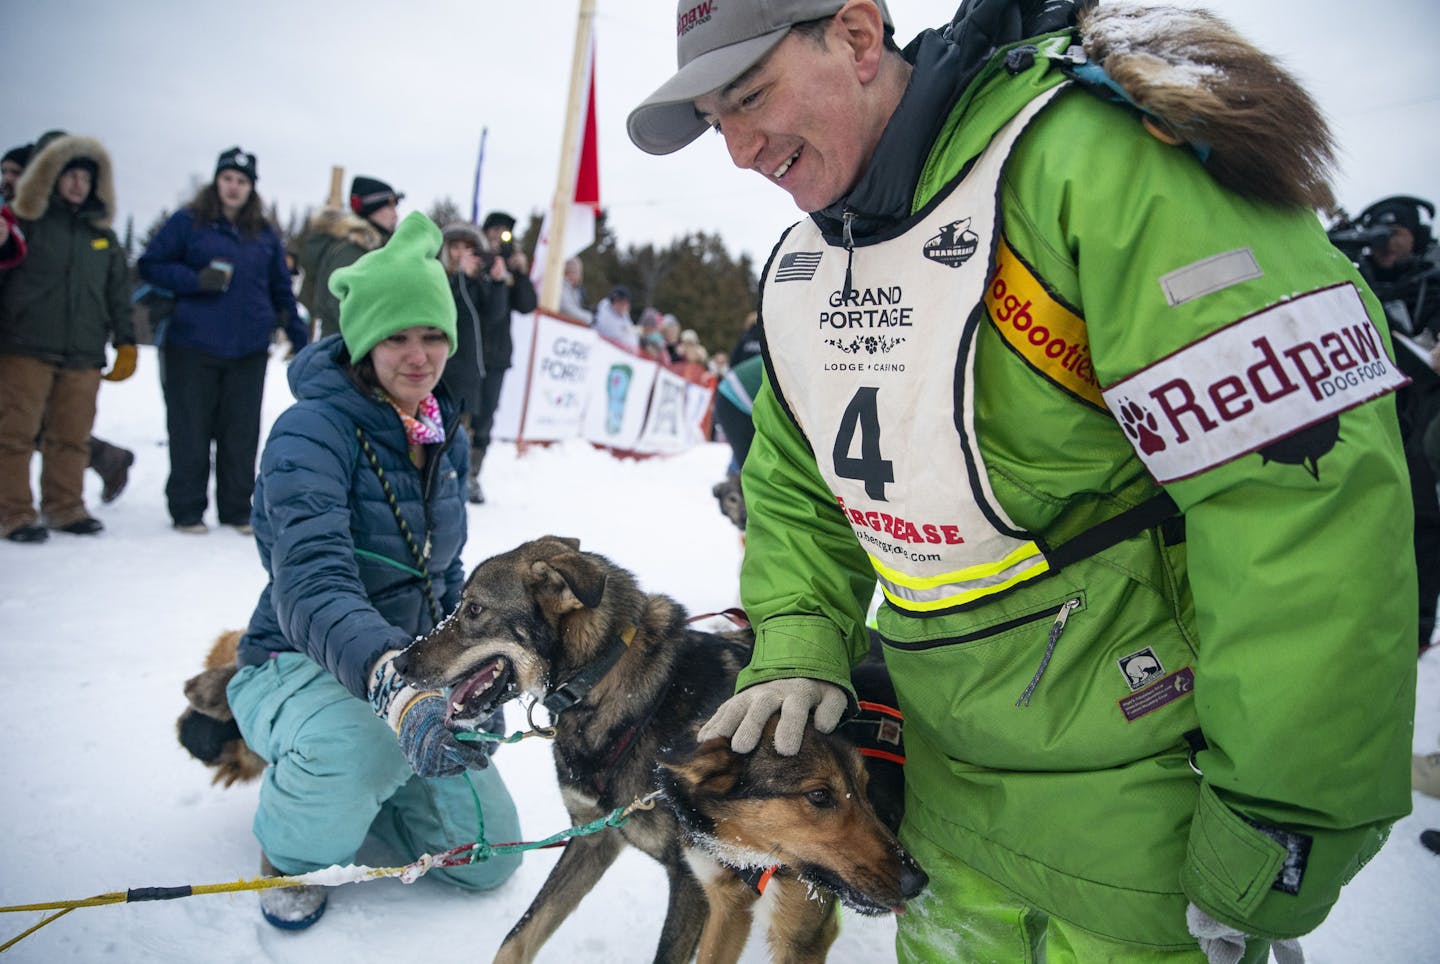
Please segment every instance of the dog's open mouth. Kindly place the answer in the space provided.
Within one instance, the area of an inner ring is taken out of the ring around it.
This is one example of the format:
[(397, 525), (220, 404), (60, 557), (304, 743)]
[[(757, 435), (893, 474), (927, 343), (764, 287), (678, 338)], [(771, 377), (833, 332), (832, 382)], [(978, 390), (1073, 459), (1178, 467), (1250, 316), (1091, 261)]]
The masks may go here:
[(446, 720), (447, 726), (457, 729), (476, 728), (482, 723), (502, 704), (516, 694), (513, 671), (510, 662), (502, 656), (485, 663), (474, 673), (453, 687), (448, 701)]

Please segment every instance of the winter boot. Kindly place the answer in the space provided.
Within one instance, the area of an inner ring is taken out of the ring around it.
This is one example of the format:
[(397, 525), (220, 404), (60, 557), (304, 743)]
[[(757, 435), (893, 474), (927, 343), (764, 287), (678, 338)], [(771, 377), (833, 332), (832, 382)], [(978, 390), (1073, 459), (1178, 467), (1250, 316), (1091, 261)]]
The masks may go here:
[(1425, 754), (1412, 754), (1412, 788), (1429, 796), (1440, 798), (1440, 752)]
[(469, 475), (467, 486), (467, 499), (472, 504), (485, 504), (485, 497), (479, 479), (481, 469), (487, 449), (472, 446), (470, 453)]
[(1433, 853), (1440, 855), (1440, 830), (1432, 829), (1427, 829), (1421, 833), (1420, 838), (1421, 843)]
[[(262, 915), (267, 922), (282, 930), (303, 930), (317, 922), (326, 910), (329, 887), (318, 885), (300, 885), (286, 888), (277, 887), (260, 891), (259, 899)], [(262, 853), (261, 872), (263, 876), (282, 876), (279, 872)]]
[(101, 478), (103, 485), (101, 496), (102, 502), (108, 504), (114, 501), (123, 491), (128, 483), (128, 472), (135, 459), (134, 452), (93, 437), (90, 441), (90, 466)]
[(37, 543), (46, 541), (48, 537), (48, 530), (44, 527), (35, 523), (27, 523), (15, 527), (6, 534), (6, 539), (13, 542), (22, 543)]

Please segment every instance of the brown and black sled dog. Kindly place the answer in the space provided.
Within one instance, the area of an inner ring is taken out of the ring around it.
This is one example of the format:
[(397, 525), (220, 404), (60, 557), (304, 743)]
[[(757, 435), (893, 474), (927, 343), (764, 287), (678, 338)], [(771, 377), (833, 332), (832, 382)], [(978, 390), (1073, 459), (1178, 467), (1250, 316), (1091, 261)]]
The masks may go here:
[[(752, 907), (762, 888), (774, 903), (768, 937), (776, 961), (822, 961), (836, 933), (835, 899), (869, 915), (898, 910), (928, 882), (866, 797), (867, 772), (853, 743), (811, 732), (796, 757), (778, 758), (768, 738), (753, 754), (734, 754), (722, 739), (695, 746), (695, 732), (732, 691), (737, 673), (750, 657), (750, 634), (708, 634), (688, 628), (686, 610), (669, 597), (642, 592), (632, 574), (594, 553), (580, 551), (578, 540), (546, 536), (483, 562), (471, 574), (455, 614), (399, 656), (396, 668), (418, 686), (451, 686), (451, 725), (477, 724), (502, 704), (526, 692), (547, 706), (555, 728), (554, 757), (564, 803), (575, 824), (591, 822), (663, 786), (671, 806), (637, 812), (616, 831), (572, 838), (525, 915), (502, 942), (496, 961), (530, 961), (629, 843), (664, 865), (669, 881), (669, 900), (655, 961), (735, 961), (746, 942)], [(899, 782), (892, 779), (886, 811), (898, 823)], [(739, 868), (760, 881), (757, 888), (728, 868)]]
[(256, 778), (265, 770), (266, 762), (251, 750), (243, 739), (228, 705), (226, 687), (236, 671), (236, 650), (243, 631), (231, 630), (222, 633), (215, 641), (206, 657), (203, 671), (185, 682), (184, 691), (189, 705), (176, 722), (179, 742), (195, 757), (216, 770), (211, 783), (223, 783), (225, 787)]

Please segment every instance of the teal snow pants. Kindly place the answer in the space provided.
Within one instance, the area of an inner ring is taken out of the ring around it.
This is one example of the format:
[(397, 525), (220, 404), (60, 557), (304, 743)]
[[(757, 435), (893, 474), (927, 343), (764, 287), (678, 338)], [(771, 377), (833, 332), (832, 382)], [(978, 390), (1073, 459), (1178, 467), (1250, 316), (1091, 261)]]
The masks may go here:
[[(487, 769), (450, 777), (427, 779), (415, 775), (387, 724), (375, 716), (369, 704), (349, 693), (330, 673), (301, 653), (281, 653), (258, 666), (242, 667), (227, 687), (228, 701), (247, 744), (267, 762), (253, 828), (264, 853), (281, 873), (298, 874), (352, 862), (368, 834), (391, 847), (406, 861), (475, 841), (480, 817), (475, 808), (478, 794), (487, 840), (497, 843), (521, 840), (516, 808), (494, 762)], [(428, 874), (471, 891), (497, 887), (519, 867), (519, 854), (503, 854), (463, 867), (434, 869)]]

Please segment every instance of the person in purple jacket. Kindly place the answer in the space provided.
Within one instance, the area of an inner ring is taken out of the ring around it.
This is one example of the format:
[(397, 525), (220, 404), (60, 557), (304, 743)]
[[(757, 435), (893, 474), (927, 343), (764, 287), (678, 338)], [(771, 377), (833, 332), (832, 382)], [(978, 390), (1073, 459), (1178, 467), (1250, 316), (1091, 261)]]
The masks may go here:
[(188, 206), (172, 216), (150, 242), (138, 263), (142, 279), (176, 293), (175, 308), (160, 345), (171, 466), (165, 494), (175, 529), (198, 535), (209, 531), (204, 519), (211, 464), (210, 447), (213, 441), (218, 521), (248, 535), (266, 363), (274, 329), (281, 322), (297, 350), (308, 342), (308, 332), (297, 311), (280, 235), (266, 220), (256, 187), (256, 156), (235, 147), (220, 154), (213, 179)]

